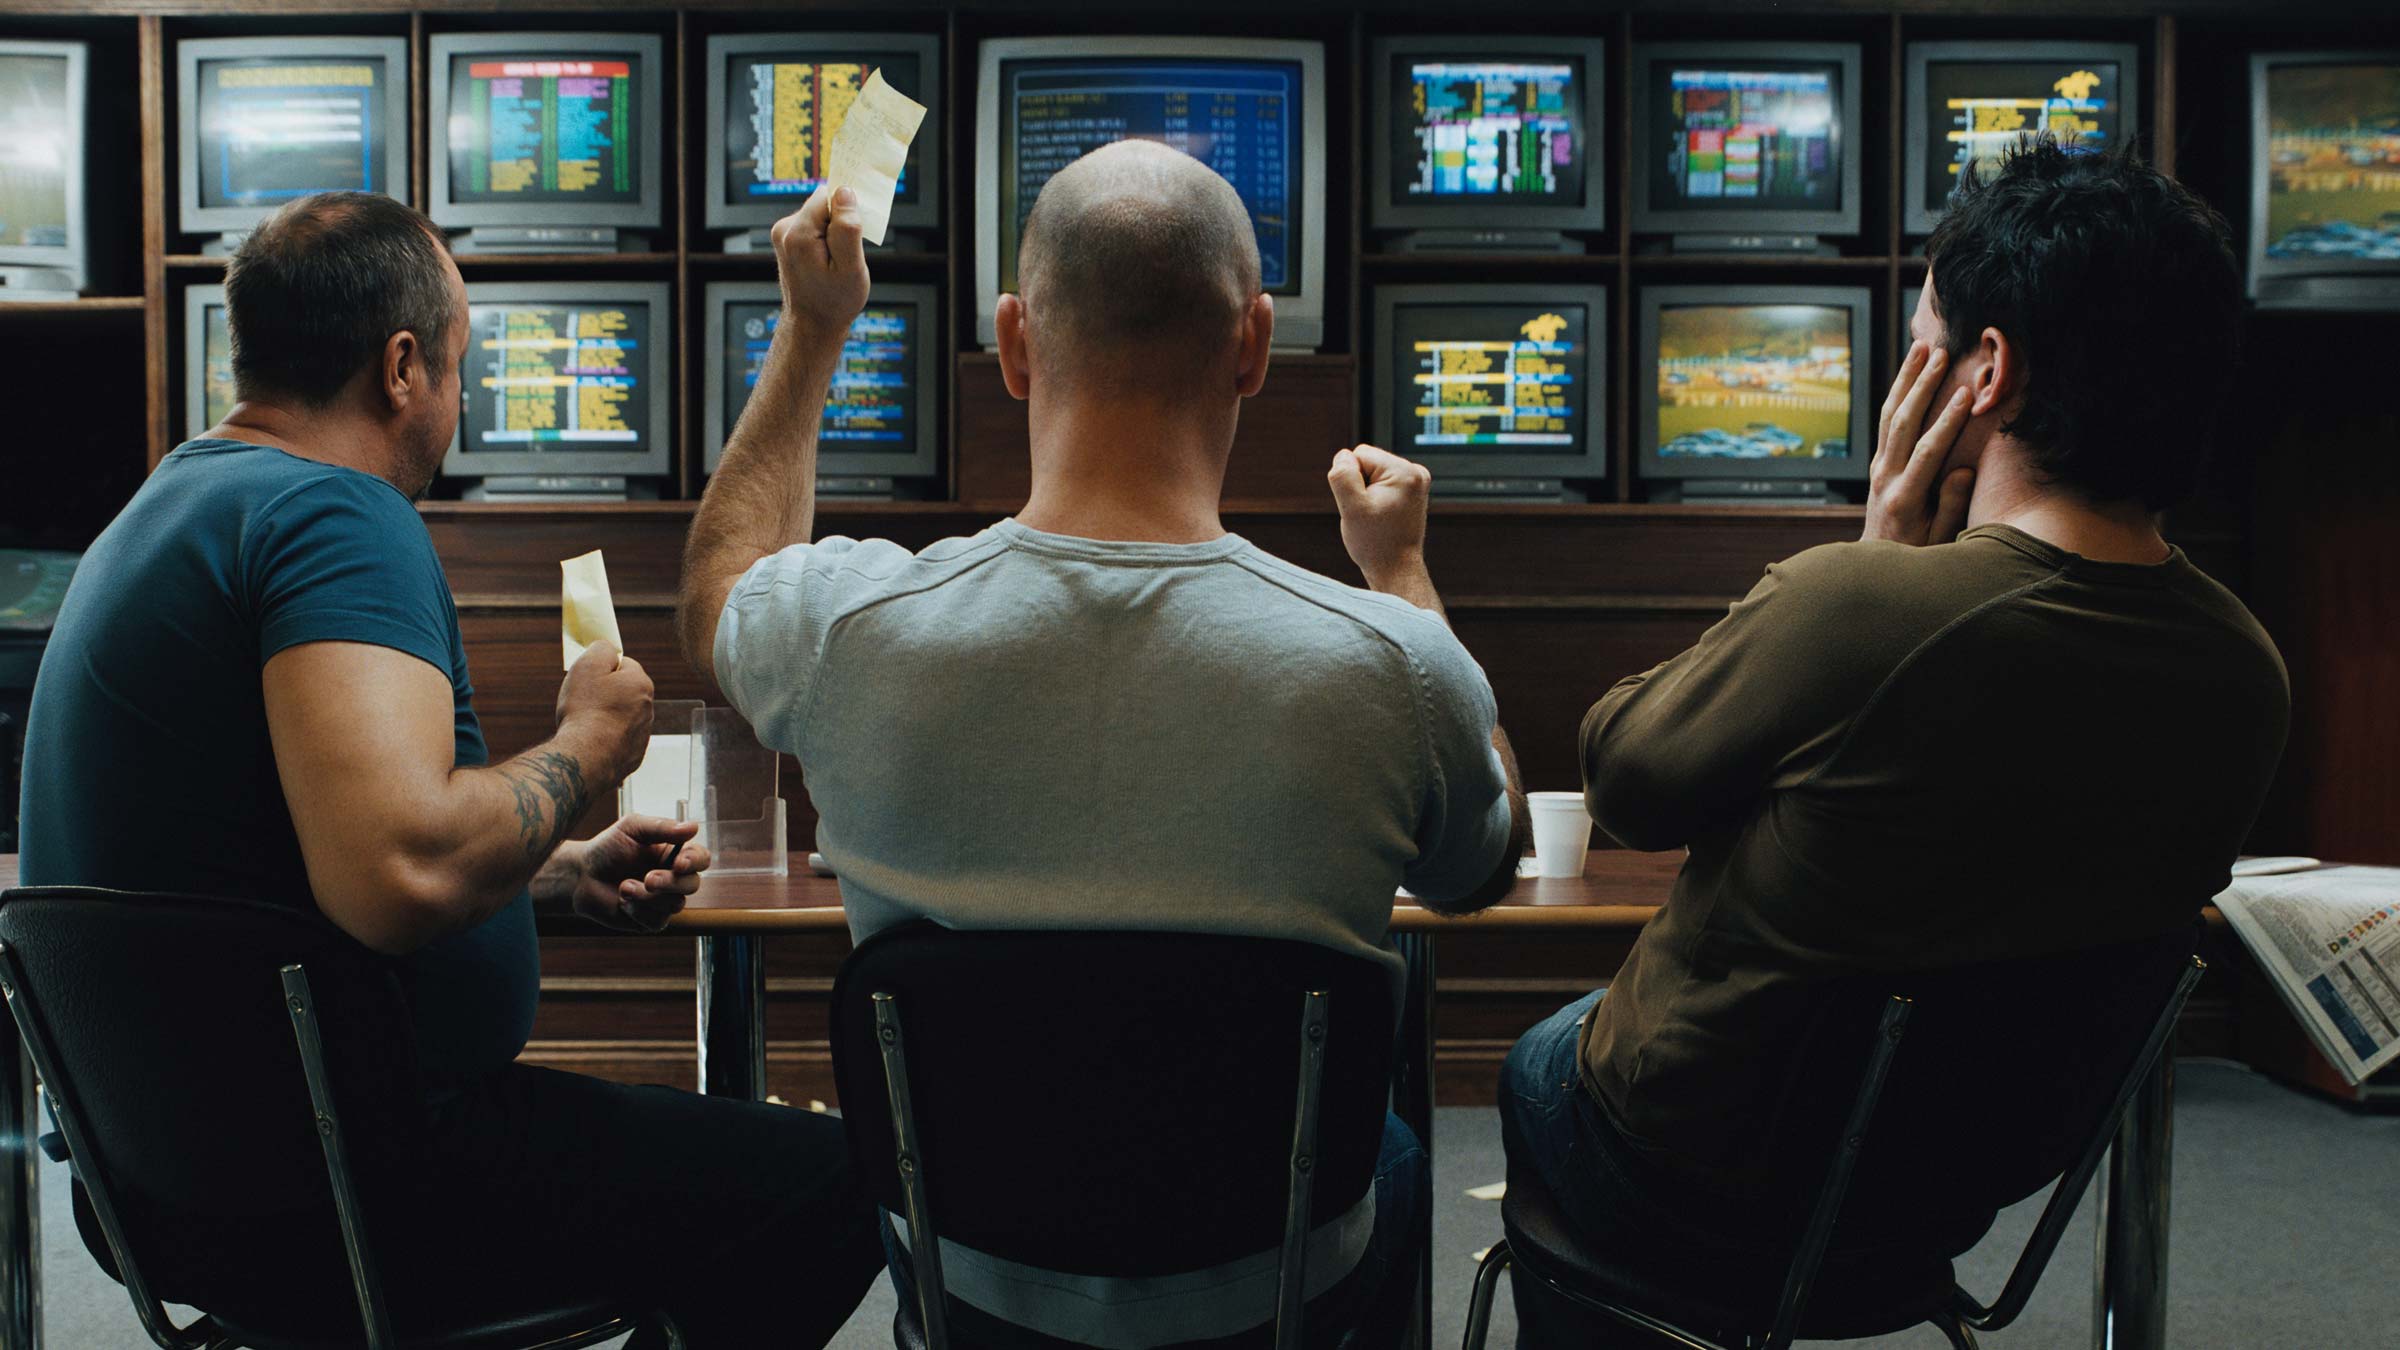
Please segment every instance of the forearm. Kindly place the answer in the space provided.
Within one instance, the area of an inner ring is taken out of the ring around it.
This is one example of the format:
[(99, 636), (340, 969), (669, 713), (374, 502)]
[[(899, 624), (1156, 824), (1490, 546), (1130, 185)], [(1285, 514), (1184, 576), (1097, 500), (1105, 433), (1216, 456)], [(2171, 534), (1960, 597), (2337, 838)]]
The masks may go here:
[(1422, 555), (1411, 553), (1366, 577), (1369, 589), (1401, 599), (1430, 612), (1447, 624), (1446, 609), (1439, 596)]
[(712, 672), (715, 626), (732, 586), (752, 565), (792, 544), (808, 541), (812, 532), (818, 438), (822, 412), (841, 347), (841, 334), (828, 336), (787, 312), (779, 322), (757, 385), (696, 511), (689, 534), (679, 601), (679, 635), (684, 655), (696, 671)]

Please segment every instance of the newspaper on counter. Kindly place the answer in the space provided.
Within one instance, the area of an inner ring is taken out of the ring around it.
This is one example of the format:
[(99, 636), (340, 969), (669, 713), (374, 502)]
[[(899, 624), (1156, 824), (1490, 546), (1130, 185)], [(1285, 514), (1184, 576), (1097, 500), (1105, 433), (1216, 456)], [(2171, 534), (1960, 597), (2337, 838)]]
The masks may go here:
[(2330, 866), (2300, 873), (2239, 879), (2214, 901), (2326, 1058), (2354, 1085), (2400, 1057), (2400, 869), (2353, 866)]

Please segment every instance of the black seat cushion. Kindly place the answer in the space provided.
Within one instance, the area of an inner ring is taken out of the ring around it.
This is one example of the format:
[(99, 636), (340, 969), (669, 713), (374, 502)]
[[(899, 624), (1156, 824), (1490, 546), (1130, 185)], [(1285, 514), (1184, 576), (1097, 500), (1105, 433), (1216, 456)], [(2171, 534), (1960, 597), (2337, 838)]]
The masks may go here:
[[(1533, 1168), (1511, 1167), (1502, 1208), (1503, 1226), (1516, 1262), (1526, 1272), (1565, 1291), (1594, 1301), (1620, 1304), (1713, 1338), (1738, 1340), (1741, 1332), (1764, 1332), (1772, 1323), (1789, 1259), (1725, 1251), (1712, 1258), (1664, 1261), (1635, 1234), (1605, 1245), (1583, 1234)], [(1949, 1306), (1955, 1279), (1952, 1261), (1913, 1243), (1909, 1249), (1829, 1251), (1801, 1319), (1799, 1335), (1813, 1339), (1849, 1339), (1893, 1333), (1917, 1325)]]
[[(609, 1329), (619, 1335), (633, 1328), (626, 1311), (610, 1303), (593, 1300), (529, 1308), (478, 1320), (440, 1319), (421, 1323), (395, 1317), (394, 1333), (408, 1350), (517, 1350)], [(358, 1343), (362, 1329), (354, 1312), (347, 1326), (292, 1328), (260, 1322), (245, 1322), (220, 1314), (212, 1319), (243, 1345), (258, 1350), (324, 1350)]]

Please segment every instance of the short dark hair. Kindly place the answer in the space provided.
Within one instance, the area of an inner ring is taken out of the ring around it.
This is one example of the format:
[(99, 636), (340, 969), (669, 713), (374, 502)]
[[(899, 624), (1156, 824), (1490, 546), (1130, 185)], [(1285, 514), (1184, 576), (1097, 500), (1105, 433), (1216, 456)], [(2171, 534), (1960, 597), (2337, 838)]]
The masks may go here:
[(283, 396), (317, 408), (333, 401), (361, 368), (376, 360), (393, 333), (412, 331), (427, 352), (448, 356), (453, 304), (443, 261), (448, 247), (438, 230), (421, 212), (388, 197), (358, 192), (328, 192), (297, 199), (271, 215), (246, 237), (229, 260), (225, 285), (232, 369), (237, 397)]
[(1988, 179), (1969, 171), (1928, 243), (1935, 304), (1953, 360), (1973, 350), (1987, 327), (2004, 333), (2029, 370), (2022, 407), (2001, 429), (2026, 447), (2044, 476), (2094, 501), (2138, 500), (2155, 511), (2188, 497), (2197, 480), (2206, 442), (2239, 359), (2241, 281), (2223, 217), (2181, 185), (2147, 164), (2130, 147), (2084, 151), (2045, 136), (2024, 139)]
[(1065, 356), (1069, 378), (1111, 391), (1180, 394), (1205, 374), (1204, 362), (1232, 345), (1261, 286), (1255, 230), (1236, 190), (1210, 167), (1161, 143), (1132, 140), (1110, 144), (1081, 158), (1048, 180), (1029, 216), (1020, 245), (1018, 283), (1051, 340), (1051, 356)]

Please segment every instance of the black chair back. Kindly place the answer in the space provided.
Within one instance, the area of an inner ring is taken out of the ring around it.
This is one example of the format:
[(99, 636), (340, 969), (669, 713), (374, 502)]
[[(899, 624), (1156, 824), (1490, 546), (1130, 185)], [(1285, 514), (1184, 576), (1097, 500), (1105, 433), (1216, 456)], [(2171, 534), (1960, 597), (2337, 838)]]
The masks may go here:
[(12, 1001), (19, 1017), (36, 1016), (55, 1057), (46, 1086), (79, 1120), (78, 1178), (110, 1192), (131, 1257), (170, 1300), (240, 1260), (221, 1241), (271, 1222), (319, 1230), (336, 1253), (341, 1242), (323, 1151), (279, 971), (287, 964), (306, 963), (353, 1158), (400, 1157), (422, 1100), (405, 998), (390, 965), (311, 912), (244, 900), (55, 887), (18, 889), (0, 899), (0, 933), (22, 986)]
[(1337, 1219), (1367, 1193), (1379, 1154), (1395, 1026), (1391, 973), (1374, 962), (1302, 942), (1181, 933), (957, 932), (916, 922), (879, 934), (854, 950), (837, 980), (831, 1024), (836, 1073), (855, 1169), (887, 1210), (908, 1213), (876, 1033), (875, 995), (891, 995), (905, 1031), (906, 1066), (930, 1218), (940, 1237), (1019, 1263), (1067, 1273), (1135, 1277), (1203, 1269), (1281, 1245), (1291, 1179), (1302, 1010), (1308, 990), (1330, 994), (1309, 1224)]
[[(1896, 994), (1912, 1000), (1906, 1036), (1891, 1066), (1832, 1240), (1832, 1250), (1966, 1251), (1987, 1230), (1998, 1212), (2058, 1180), (2084, 1155), (2115, 1104), (2165, 1005), (2193, 964), (2196, 930), (2183, 928), (2130, 942), (1969, 966), (1859, 977), (1826, 1003), (1778, 1139), (1779, 1174), (1812, 1185), (1833, 1149), (1843, 1115), (1856, 1094), (1862, 1057), (1885, 999)], [(1816, 1202), (1813, 1188), (1792, 1196), (1798, 1206)]]

